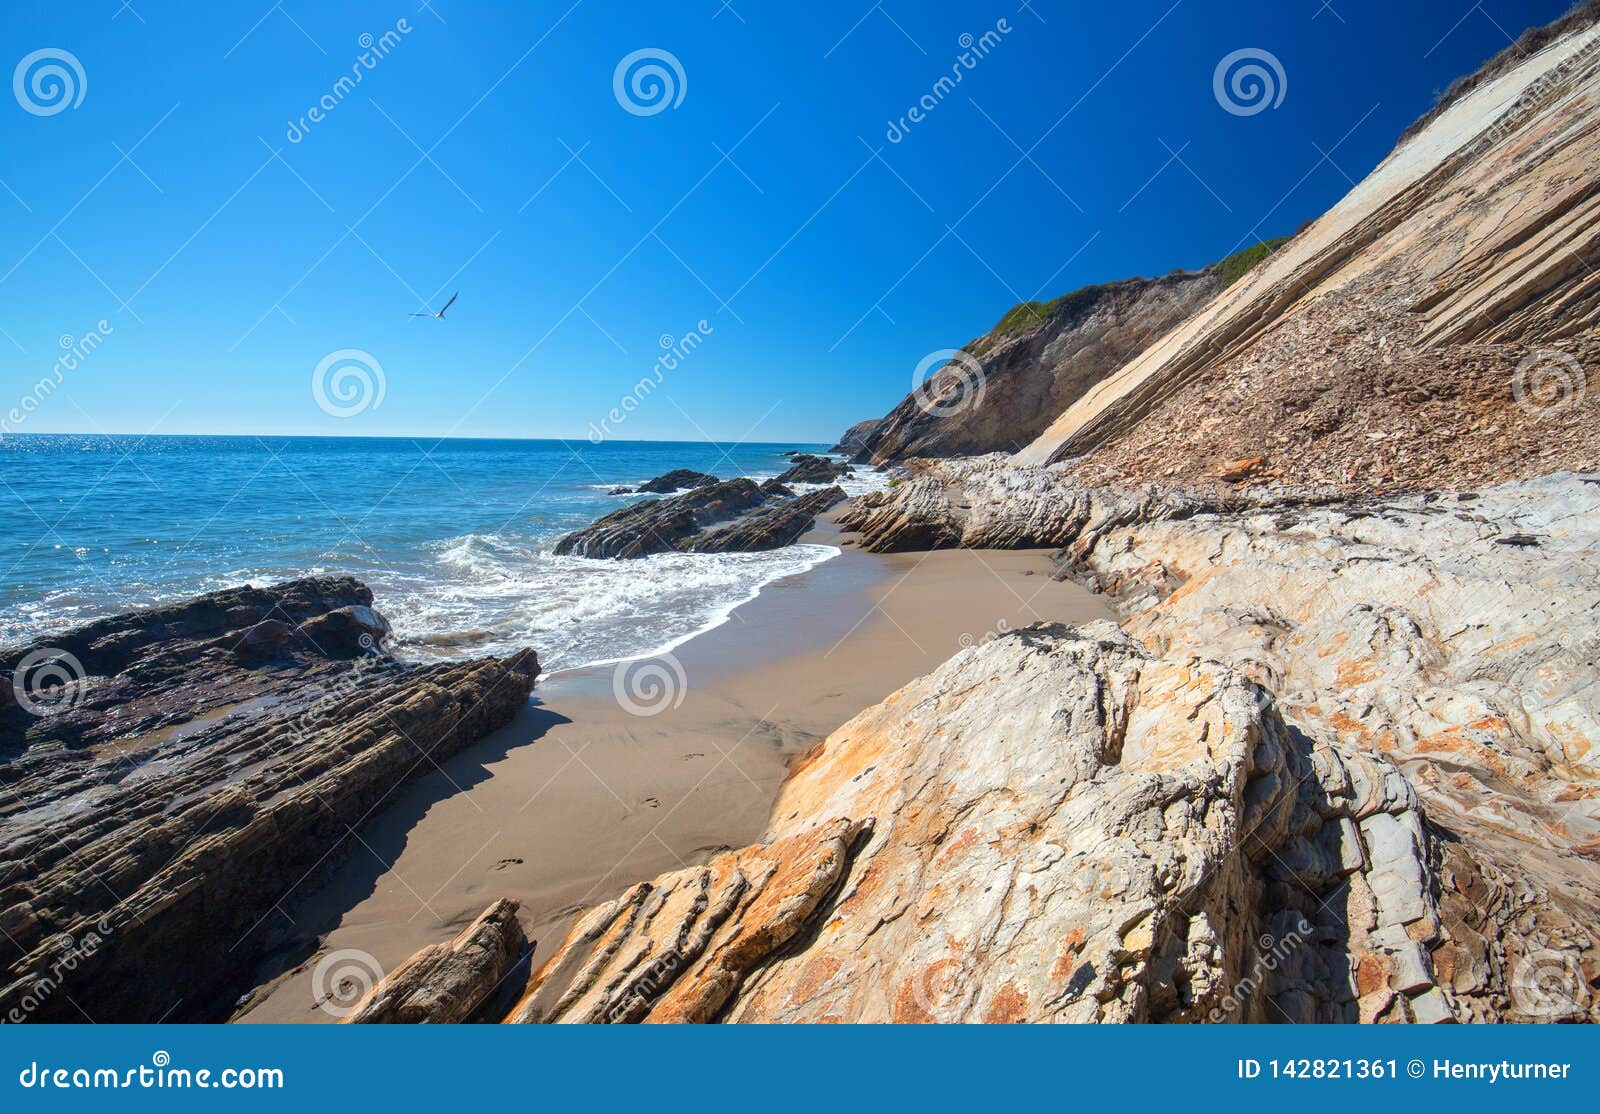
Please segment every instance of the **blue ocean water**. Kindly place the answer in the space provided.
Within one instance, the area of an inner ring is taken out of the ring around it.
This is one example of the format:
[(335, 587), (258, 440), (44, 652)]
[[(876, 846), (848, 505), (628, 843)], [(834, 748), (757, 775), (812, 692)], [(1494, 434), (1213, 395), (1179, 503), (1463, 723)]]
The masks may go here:
[(712, 625), (770, 581), (809, 568), (837, 553), (831, 547), (806, 545), (765, 554), (669, 555), (622, 563), (550, 556), (559, 536), (625, 503), (606, 491), (680, 467), (763, 480), (785, 468), (784, 450), (820, 450), (816, 445), (590, 441), (13, 435), (0, 439), (0, 645), (11, 645), (111, 613), (241, 583), (263, 584), (311, 573), (349, 572), (372, 586), (378, 606), (395, 626), (397, 651), (418, 658), (465, 656), (533, 645), (549, 667), (559, 668), (656, 652)]

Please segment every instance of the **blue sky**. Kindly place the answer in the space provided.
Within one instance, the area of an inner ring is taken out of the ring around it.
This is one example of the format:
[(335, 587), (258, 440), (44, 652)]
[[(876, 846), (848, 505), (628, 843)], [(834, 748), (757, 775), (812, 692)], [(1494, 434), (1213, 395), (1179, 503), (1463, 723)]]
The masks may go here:
[[(800, 5), (718, 0), (468, 3), (464, 0), (175, 4), (152, 0), (7, 4), (6, 68), (44, 47), (69, 52), (84, 75), (74, 105), (44, 115), (15, 96), (0, 101), (0, 359), (9, 407), (51, 370), (62, 346), (108, 322), (103, 342), (15, 427), (20, 431), (578, 437), (651, 373), (663, 341), (709, 325), (703, 344), (628, 415), (617, 437), (821, 441), (899, 401), (924, 355), (980, 335), (1018, 298), (1053, 296), (1089, 282), (1198, 266), (1318, 215), (1375, 165), (1439, 91), (1525, 28), (1560, 15), (1566, 0), (1271, 0), (1267, 2), (822, 2)], [(345, 348), (370, 353), (383, 372), (383, 402), (344, 419), (319, 410), (309, 384), (323, 357)], [(1272, 53), (1285, 75), (1282, 102), (1249, 116), (1226, 111), (1212, 91), (1218, 61), (1244, 47)], [(613, 90), (617, 63), (637, 50), (668, 52), (682, 69), (681, 100), (650, 114), (627, 111)], [(974, 36), (1008, 27), (948, 94), (932, 93)], [(885, 132), (927, 93), (936, 105), (892, 143)], [(363, 68), (363, 46), (405, 20), (390, 49)], [(460, 292), (445, 322), (407, 317)], [(327, 94), (335, 106), (292, 137), (290, 128)], [(333, 91), (357, 67), (361, 84)]]

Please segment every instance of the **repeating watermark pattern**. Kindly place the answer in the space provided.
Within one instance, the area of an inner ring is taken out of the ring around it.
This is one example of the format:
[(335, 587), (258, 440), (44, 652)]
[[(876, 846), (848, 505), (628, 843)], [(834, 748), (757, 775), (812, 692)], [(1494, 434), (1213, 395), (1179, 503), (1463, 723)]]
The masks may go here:
[(1547, 705), (1559, 704), (1600, 683), (1594, 665), (1600, 654), (1600, 641), (1593, 637), (1585, 637), (1571, 644), (1558, 647), (1550, 657), (1535, 666), (1527, 680), (1526, 690), (1539, 698)]
[(1258, 941), (1259, 951), (1250, 972), (1239, 980), (1222, 1000), (1207, 1013), (1206, 1020), (1213, 1024), (1235, 1021), (1248, 1002), (1266, 981), (1268, 976), (1278, 970), (1290, 955), (1304, 945), (1314, 933), (1314, 926), (1302, 917), (1295, 928), (1282, 937), (1276, 939), (1269, 934), (1263, 934)]
[(113, 327), (107, 320), (99, 320), (94, 328), (77, 337), (64, 333), (58, 340), (63, 353), (55, 360), (48, 375), (38, 380), (0, 422), (0, 435), (13, 432), (52, 394), (64, 384), (67, 374), (77, 370), (86, 359), (104, 343), (105, 338), (115, 332)]
[(618, 62), (613, 74), (613, 91), (617, 104), (632, 115), (644, 117), (656, 115), (670, 108), (675, 109), (683, 103), (687, 90), (687, 75), (678, 57), (665, 49), (651, 47), (632, 51)]
[(1583, 1001), (1587, 994), (1585, 978), (1579, 962), (1571, 952), (1551, 949), (1541, 949), (1522, 956), (1515, 965), (1510, 982), (1511, 997), (1518, 1011), (1525, 1016), (1547, 1019), (1580, 1018), (1584, 1015)]
[(285, 136), (291, 144), (298, 144), (308, 135), (312, 127), (326, 119), (364, 79), (367, 73), (373, 71), (413, 29), (406, 17), (400, 17), (393, 28), (376, 37), (369, 33), (360, 34), (357, 41), (361, 51), (351, 65), (349, 74), (340, 76), (333, 84), (299, 119), (288, 121)]
[(315, 966), (312, 976), (313, 998), (319, 1008), (333, 1017), (342, 1018), (350, 1016), (372, 988), (384, 977), (385, 972), (373, 955), (360, 949), (342, 948), (328, 953)]
[(963, 349), (942, 349), (928, 354), (918, 364), (913, 372), (911, 393), (918, 407), (931, 416), (938, 418), (949, 418), (976, 407), (982, 402), (986, 388), (986, 375), (981, 362)]
[(1229, 113), (1240, 117), (1254, 116), (1270, 108), (1275, 109), (1283, 103), (1287, 90), (1287, 75), (1282, 63), (1272, 52), (1259, 48), (1242, 48), (1224, 56), (1216, 67), (1213, 76), (1213, 92), (1218, 104)]
[(957, 640), (959, 646), (964, 649), (976, 646), (984, 646), (1011, 632), (1011, 627), (1008, 621), (1002, 617), (993, 627), (979, 635), (975, 636), (970, 633), (962, 633)]
[(371, 353), (357, 349), (342, 349), (328, 354), (314, 368), (311, 379), (312, 395), (318, 407), (329, 415), (338, 418), (348, 418), (380, 406), (386, 394), (386, 376), (380, 363)]
[(393, 660), (379, 650), (379, 641), (370, 634), (363, 633), (357, 639), (363, 653), (352, 668), (339, 674), (328, 684), (313, 690), (309, 704), (294, 717), (283, 734), (286, 746), (298, 746), (313, 740), (323, 731), (335, 728), (346, 719), (345, 710), (349, 702), (371, 686), (375, 675), (387, 671)]
[(908, 983), (911, 998), (923, 1016), (941, 1023), (959, 1021), (956, 1011), (962, 996), (963, 985), (959, 961), (953, 957), (940, 960), (919, 971)]
[(1004, 39), (1013, 29), (1006, 17), (1000, 17), (993, 28), (976, 37), (968, 33), (962, 34), (957, 41), (961, 51), (950, 67), (950, 72), (939, 77), (928, 91), (919, 98), (898, 119), (887, 122), (885, 137), (891, 144), (898, 144), (908, 135), (913, 126), (920, 123), (939, 107), (964, 79), (966, 74), (976, 68)]
[(650, 963), (643, 974), (629, 986), (627, 993), (615, 1003), (607, 1013), (607, 1020), (612, 1023), (623, 1023), (637, 1015), (647, 1012), (652, 1004), (673, 980), (678, 972), (687, 965), (688, 959), (676, 948), (670, 948)]
[(18, 104), (30, 114), (42, 117), (53, 116), (82, 104), (87, 92), (87, 75), (79, 59), (72, 52), (52, 47), (38, 49), (24, 56), (16, 65), (13, 75), (13, 92)]
[(629, 714), (638, 717), (651, 717), (669, 709), (676, 709), (683, 703), (688, 689), (686, 673), (681, 663), (670, 652), (650, 659), (635, 659), (619, 663), (613, 671), (613, 694), (620, 707)]
[(1503, 139), (1519, 127), (1526, 112), (1541, 101), (1552, 90), (1585, 65), (1600, 49), (1600, 36), (1596, 36), (1575, 53), (1528, 85), (1514, 103), (1504, 111), (1489, 132), (1490, 138), (1495, 141)]
[(57, 940), (59, 955), (8, 1011), (0, 1023), (21, 1024), (58, 990), (65, 980), (79, 965), (92, 958), (112, 934), (112, 930), (106, 920), (102, 919), (96, 926), (77, 937), (62, 933)]
[(700, 319), (694, 328), (676, 338), (670, 333), (663, 333), (658, 341), (661, 351), (647, 376), (639, 380), (615, 407), (611, 408), (598, 424), (590, 421), (587, 438), (594, 444), (599, 445), (618, 428), (664, 381), (667, 373), (677, 370), (716, 330), (706, 319)]
[(44, 647), (29, 652), (19, 662), (13, 672), (12, 687), (17, 704), (33, 716), (44, 717), (68, 711), (81, 701), (84, 691), (85, 670), (78, 658), (69, 652), (51, 647)]
[(1587, 381), (1585, 370), (1574, 356), (1556, 349), (1537, 349), (1523, 359), (1513, 374), (1512, 385), (1513, 398), (1524, 411), (1538, 419), (1553, 417), (1570, 408), (1582, 403), (1586, 395)]

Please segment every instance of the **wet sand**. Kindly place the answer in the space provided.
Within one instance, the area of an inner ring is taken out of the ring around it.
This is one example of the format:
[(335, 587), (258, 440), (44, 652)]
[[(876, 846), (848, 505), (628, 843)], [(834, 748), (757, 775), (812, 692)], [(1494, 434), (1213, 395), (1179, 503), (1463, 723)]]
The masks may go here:
[[(389, 971), (419, 948), (450, 937), (498, 897), (516, 898), (538, 958), (556, 946), (574, 912), (644, 879), (759, 839), (788, 762), (859, 712), (988, 634), (1041, 621), (1082, 622), (1112, 614), (1104, 600), (1073, 584), (1051, 581), (1045, 551), (949, 551), (876, 557), (847, 547), (841, 557), (768, 587), (721, 626), (685, 643), (664, 659), (576, 669), (540, 677), (531, 705), (515, 722), (395, 792), (384, 809), (361, 827), (333, 875), (280, 903), (306, 937), (325, 934), (321, 950), (360, 949)], [(313, 999), (313, 956), (263, 987), (238, 1020), (254, 1022), (334, 1021)], [(810, 539), (838, 543), (829, 526)]]

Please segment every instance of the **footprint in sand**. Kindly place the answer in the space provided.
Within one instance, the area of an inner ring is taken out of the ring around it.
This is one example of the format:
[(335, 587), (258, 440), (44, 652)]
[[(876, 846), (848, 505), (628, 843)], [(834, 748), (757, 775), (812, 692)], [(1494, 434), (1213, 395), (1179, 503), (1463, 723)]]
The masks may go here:
[(705, 757), (704, 752), (691, 752), (679, 756), (679, 761), (689, 761)]
[(522, 865), (525, 861), (521, 858), (502, 858), (492, 869), (497, 871), (503, 870), (512, 865)]
[(652, 808), (658, 808), (660, 804), (659, 800), (654, 797), (647, 797), (641, 802), (645, 805)]

